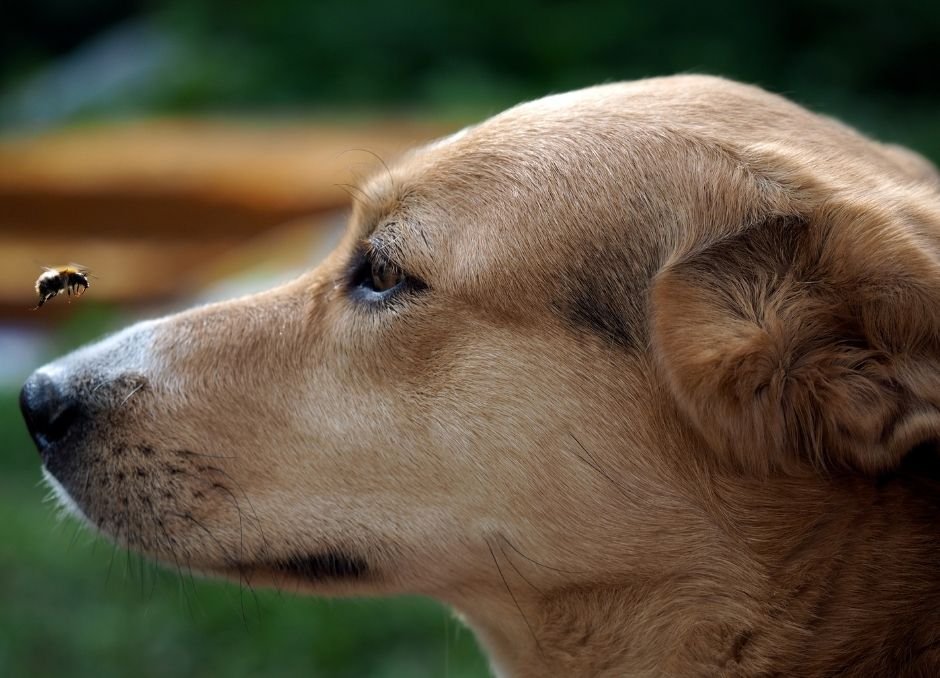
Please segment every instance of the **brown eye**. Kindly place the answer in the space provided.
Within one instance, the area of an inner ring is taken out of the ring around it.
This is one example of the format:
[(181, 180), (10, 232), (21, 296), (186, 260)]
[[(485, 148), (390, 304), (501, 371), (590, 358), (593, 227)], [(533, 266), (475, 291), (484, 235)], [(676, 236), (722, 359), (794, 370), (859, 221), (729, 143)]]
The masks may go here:
[(357, 252), (350, 264), (347, 287), (350, 297), (360, 302), (371, 304), (388, 302), (406, 295), (412, 296), (428, 289), (427, 285), (420, 279), (409, 275), (398, 266), (394, 264), (379, 252), (365, 247)]
[(377, 292), (385, 292), (393, 289), (402, 284), (405, 280), (405, 275), (401, 270), (394, 266), (385, 262), (372, 260), (371, 265), (371, 288)]

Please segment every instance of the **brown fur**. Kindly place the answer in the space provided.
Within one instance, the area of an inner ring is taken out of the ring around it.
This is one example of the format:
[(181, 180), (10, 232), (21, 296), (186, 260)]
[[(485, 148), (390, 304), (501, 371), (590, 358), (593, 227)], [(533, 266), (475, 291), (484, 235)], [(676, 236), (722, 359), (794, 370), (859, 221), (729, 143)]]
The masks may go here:
[[(83, 430), (51, 453), (46, 466), (97, 528), (166, 562), (322, 594), (421, 593), (452, 604), (477, 632), (499, 673), (516, 676), (940, 676), (940, 463), (940, 196), (935, 168), (912, 152), (871, 142), (849, 128), (758, 89), (710, 77), (684, 76), (605, 86), (531, 102), (408, 156), (364, 186), (344, 244), (314, 272), (276, 290), (143, 324), (44, 369), (92, 409)], [(367, 306), (350, 298), (350, 263), (363, 238), (427, 287), (386, 306)]]

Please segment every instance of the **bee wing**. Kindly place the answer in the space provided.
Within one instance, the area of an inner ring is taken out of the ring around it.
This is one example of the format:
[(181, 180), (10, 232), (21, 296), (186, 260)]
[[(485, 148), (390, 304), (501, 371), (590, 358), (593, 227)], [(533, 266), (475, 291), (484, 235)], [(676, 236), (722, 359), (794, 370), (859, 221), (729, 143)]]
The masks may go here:
[(80, 264), (73, 262), (68, 263), (68, 267), (75, 269), (85, 276), (90, 277), (98, 277), (92, 275), (89, 268)]
[(37, 259), (33, 258), (32, 261), (35, 265), (42, 269), (45, 272), (58, 272), (63, 267), (51, 267), (45, 265)]

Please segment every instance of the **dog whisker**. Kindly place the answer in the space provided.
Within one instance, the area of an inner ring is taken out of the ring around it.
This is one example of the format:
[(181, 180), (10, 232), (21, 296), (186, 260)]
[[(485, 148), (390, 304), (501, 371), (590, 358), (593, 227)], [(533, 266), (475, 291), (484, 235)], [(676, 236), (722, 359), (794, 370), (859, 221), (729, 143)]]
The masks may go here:
[[(241, 486), (229, 473), (222, 469), (215, 467), (209, 467), (215, 472), (219, 473), (229, 480), (242, 495), (251, 510), (252, 515), (251, 517), (261, 538), (262, 542), (263, 553), (270, 553), (271, 549), (267, 540), (262, 526), (263, 524), (257, 511), (253, 505), (249, 496)], [(216, 486), (231, 493), (223, 484), (217, 482)], [(235, 502), (237, 507), (238, 503), (236, 498)]]
[(106, 588), (110, 580), (111, 574), (113, 569), (113, 565), (119, 545), (117, 540), (115, 538), (113, 545), (111, 557), (110, 557), (105, 579), (105, 586)]
[(621, 484), (619, 483), (601, 468), (598, 462), (577, 438), (573, 433), (568, 433), (571, 437), (588, 457), (590, 461), (579, 454), (575, 453), (576, 457), (603, 477), (614, 486), (614, 487), (621, 495), (632, 503), (634, 500)]
[[(349, 196), (353, 203), (358, 202), (365, 202), (364, 198), (366, 197), (365, 192), (358, 187), (351, 184), (332, 184), (337, 188), (341, 188), (345, 194)], [(352, 192), (358, 190), (358, 194)]]
[[(260, 604), (255, 590), (251, 585), (250, 578), (244, 570), (243, 561), (243, 552), (244, 546), (242, 533), (241, 553), (234, 564), (239, 573), (239, 603), (243, 623), (248, 629), (248, 618), (244, 603), (244, 591), (247, 586), (255, 606), (256, 615), (260, 620)], [(176, 516), (187, 520), (203, 530), (216, 545), (219, 550), (220, 558), (223, 562), (231, 563), (231, 557), (227, 554), (227, 550), (210, 529), (190, 513), (170, 513)]]
[(167, 532), (163, 521), (154, 512), (155, 523), (163, 533), (166, 546), (163, 550), (171, 556), (176, 567), (180, 584), (180, 588), (181, 594), (184, 599), (191, 618), (195, 618), (192, 606), (190, 602), (188, 594), (185, 587), (185, 580), (183, 576), (181, 565), (172, 540)]
[[(122, 579), (122, 582), (125, 587), (125, 589), (129, 571), (131, 555), (129, 546), (126, 543), (126, 538), (125, 540), (125, 544), (123, 548), (124, 554), (124, 567)], [(120, 531), (116, 531), (116, 536), (120, 539)]]
[(520, 578), (524, 581), (541, 596), (544, 597), (545, 595), (544, 591), (532, 582), (521, 572), (505, 551), (501, 543), (497, 542), (497, 544), (504, 558), (510, 565)]
[(173, 454), (183, 457), (200, 457), (224, 459), (236, 459), (238, 455), (224, 455), (204, 453), (199, 453), (188, 450), (174, 450)]
[(490, 553), (495, 566), (505, 588), (523, 620), (531, 635), (540, 655), (544, 658), (544, 652), (531, 624), (522, 609), (516, 597), (508, 583), (496, 556), (492, 546), (488, 539), (484, 539)]
[[(366, 202), (367, 196), (364, 191), (352, 184), (340, 183), (334, 183), (333, 186), (340, 188), (351, 198), (352, 202)], [(352, 192), (357, 190), (358, 194)]]
[(590, 574), (588, 571), (574, 571), (551, 566), (536, 560), (530, 557), (517, 548), (503, 533), (498, 533), (497, 536), (501, 538), (508, 546), (520, 556), (526, 560), (536, 565), (546, 569), (565, 574)]
[(368, 154), (374, 157), (383, 167), (389, 180), (389, 184), (394, 188), (396, 186), (394, 178), (389, 167), (383, 158), (382, 158), (375, 152), (366, 148), (353, 148), (348, 150), (351, 152), (360, 152)]
[(83, 531), (83, 525), (80, 523), (76, 523), (74, 527), (73, 534), (71, 538), (68, 546), (66, 551), (71, 551), (77, 541), (79, 536)]
[(237, 513), (239, 522), (240, 538), (240, 547), (239, 562), (243, 561), (244, 551), (244, 536), (243, 513), (237, 498), (231, 490), (221, 483), (213, 483), (212, 487), (225, 493), (232, 501), (233, 506)]
[(144, 387), (144, 383), (142, 382), (132, 389), (124, 398), (121, 402), (119, 406), (123, 406), (132, 396), (138, 392)]

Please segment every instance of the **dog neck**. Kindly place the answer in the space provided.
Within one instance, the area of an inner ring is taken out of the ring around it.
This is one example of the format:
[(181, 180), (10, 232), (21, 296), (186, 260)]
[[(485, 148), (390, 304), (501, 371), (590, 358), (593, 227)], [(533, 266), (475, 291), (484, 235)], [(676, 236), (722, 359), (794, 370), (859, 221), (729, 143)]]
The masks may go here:
[(539, 592), (528, 585), (456, 603), (491, 654), (497, 674), (506, 676), (819, 675), (940, 675), (940, 542), (936, 520), (940, 513), (940, 482), (904, 470), (887, 478), (834, 477), (746, 481), (733, 477), (714, 477), (695, 490), (700, 509), (710, 517), (714, 530), (675, 562), (661, 562), (647, 572), (622, 574), (613, 584), (609, 574), (596, 580)]

